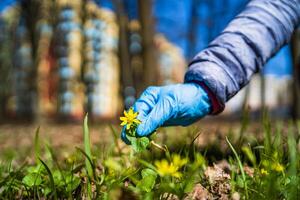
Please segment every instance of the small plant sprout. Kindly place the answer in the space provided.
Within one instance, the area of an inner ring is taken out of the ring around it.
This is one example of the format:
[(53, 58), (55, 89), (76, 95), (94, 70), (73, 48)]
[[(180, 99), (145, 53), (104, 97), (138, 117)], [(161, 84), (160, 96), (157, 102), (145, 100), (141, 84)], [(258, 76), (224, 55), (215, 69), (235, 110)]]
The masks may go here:
[[(141, 122), (138, 118), (137, 120), (138, 112), (134, 112), (133, 108), (131, 108), (127, 111), (124, 111), (124, 116), (120, 117), (121, 123), (120, 125), (124, 127), (126, 127), (125, 130), (127, 138), (131, 143), (133, 149), (137, 152), (141, 152), (147, 149), (147, 148), (150, 144), (154, 147), (162, 151), (166, 152), (168, 148), (164, 147), (163, 147), (156, 143), (148, 137), (137, 137), (136, 130), (139, 124), (141, 124)], [(155, 131), (154, 135), (156, 133)]]
[(122, 120), (121, 126), (126, 127), (125, 130), (127, 139), (129, 140), (131, 144), (134, 151), (137, 152), (141, 152), (145, 150), (147, 150), (146, 149), (150, 143), (150, 141), (148, 137), (139, 137), (138, 139), (136, 132), (137, 127), (141, 122), (141, 121), (137, 119), (138, 113), (139, 112), (134, 112), (133, 108), (130, 108), (128, 112), (124, 111), (124, 116), (120, 117), (121, 122)]

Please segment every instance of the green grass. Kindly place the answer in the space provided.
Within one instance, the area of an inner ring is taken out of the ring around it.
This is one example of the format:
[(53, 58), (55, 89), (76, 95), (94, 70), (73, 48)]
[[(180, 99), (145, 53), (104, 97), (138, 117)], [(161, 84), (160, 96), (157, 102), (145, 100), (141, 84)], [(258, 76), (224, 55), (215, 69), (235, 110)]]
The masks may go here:
[[(192, 138), (191, 142), (186, 145), (178, 146), (169, 145), (164, 152), (152, 146), (140, 153), (135, 152), (129, 147), (120, 146), (118, 132), (111, 126), (111, 133), (113, 137), (112, 143), (104, 148), (91, 145), (87, 115), (83, 124), (83, 148), (76, 147), (73, 153), (64, 159), (59, 159), (60, 155), (59, 149), (54, 149), (39, 137), (39, 127), (37, 130), (33, 144), (35, 162), (31, 163), (13, 159), (9, 161), (0, 155), (0, 199), (126, 199), (167, 199), (175, 196), (179, 199), (188, 198), (196, 185), (201, 184), (215, 199), (221, 196), (214, 190), (220, 184), (225, 184), (221, 181), (213, 182), (207, 177), (206, 172), (208, 168), (214, 160), (211, 159), (212, 155), (207, 153), (210, 149), (198, 150), (195, 140), (202, 135), (188, 133)], [(297, 128), (294, 124), (272, 123), (265, 119), (262, 124), (264, 137), (261, 143), (256, 140), (248, 141), (246, 137), (246, 124), (242, 124), (243, 136), (237, 140), (226, 138), (228, 150), (224, 157), (230, 164), (230, 179), (226, 183), (230, 184), (230, 191), (225, 194), (230, 198), (233, 194), (238, 193), (242, 199), (298, 199), (300, 195), (300, 168), (299, 133)], [(174, 155), (179, 155), (183, 159), (188, 159), (187, 163), (175, 169), (182, 176), (163, 175), (157, 165), (157, 161), (170, 163), (175, 165)], [(10, 152), (10, 158), (22, 152)], [(252, 172), (247, 172), (246, 167), (250, 168)]]

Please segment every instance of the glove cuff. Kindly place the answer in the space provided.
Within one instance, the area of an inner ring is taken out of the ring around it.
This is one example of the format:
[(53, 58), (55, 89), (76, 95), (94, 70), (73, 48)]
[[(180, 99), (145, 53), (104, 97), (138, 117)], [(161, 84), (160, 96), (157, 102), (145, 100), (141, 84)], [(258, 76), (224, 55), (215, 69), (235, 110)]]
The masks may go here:
[(210, 99), (212, 108), (210, 114), (212, 115), (216, 115), (220, 113), (225, 109), (225, 105), (218, 100), (217, 98), (209, 88), (204, 82), (198, 81), (192, 80), (194, 81), (188, 81), (191, 83), (195, 83), (201, 86), (203, 89), (208, 95), (209, 99)]

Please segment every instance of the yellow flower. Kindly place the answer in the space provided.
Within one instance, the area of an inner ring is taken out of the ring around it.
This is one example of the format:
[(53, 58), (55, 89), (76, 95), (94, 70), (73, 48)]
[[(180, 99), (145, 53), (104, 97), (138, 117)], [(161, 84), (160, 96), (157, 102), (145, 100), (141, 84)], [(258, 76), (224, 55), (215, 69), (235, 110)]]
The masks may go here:
[(132, 125), (136, 124), (140, 124), (141, 123), (140, 120), (136, 119), (138, 115), (138, 113), (133, 111), (133, 110), (131, 107), (128, 112), (124, 111), (124, 116), (119, 118), (123, 122), (119, 125), (124, 126), (126, 126), (127, 131), (128, 130), (130, 129)]
[(284, 167), (279, 163), (275, 163), (272, 165), (272, 169), (278, 172), (283, 172), (284, 171)]
[(188, 160), (187, 158), (181, 158), (178, 154), (174, 154), (173, 156), (172, 154), (172, 162), (174, 165), (175, 166), (179, 168), (180, 168), (187, 164)]
[(164, 159), (160, 161), (157, 161), (154, 163), (157, 168), (157, 172), (158, 172), (160, 176), (172, 176), (176, 178), (180, 178), (182, 175), (179, 171), (178, 173), (179, 167), (174, 165), (173, 163), (170, 163), (166, 160)]
[(122, 167), (117, 160), (111, 159), (113, 158), (108, 158), (108, 159), (104, 161), (104, 166), (107, 167), (108, 171), (108, 173), (110, 176), (114, 176), (121, 172), (122, 171)]
[(268, 175), (269, 174), (268, 171), (262, 168), (260, 171), (262, 175)]

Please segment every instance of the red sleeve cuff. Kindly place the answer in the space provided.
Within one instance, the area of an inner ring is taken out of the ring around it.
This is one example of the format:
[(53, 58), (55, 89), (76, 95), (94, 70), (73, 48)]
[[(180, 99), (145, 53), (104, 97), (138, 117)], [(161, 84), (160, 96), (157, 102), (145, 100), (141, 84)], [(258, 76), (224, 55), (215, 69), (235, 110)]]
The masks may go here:
[(214, 93), (212, 92), (211, 91), (207, 85), (203, 82), (197, 81), (193, 81), (196, 83), (200, 85), (207, 93), (209, 98), (210, 98), (212, 106), (212, 109), (210, 114), (212, 115), (216, 115), (220, 113), (224, 110), (225, 106), (224, 104), (219, 101)]

